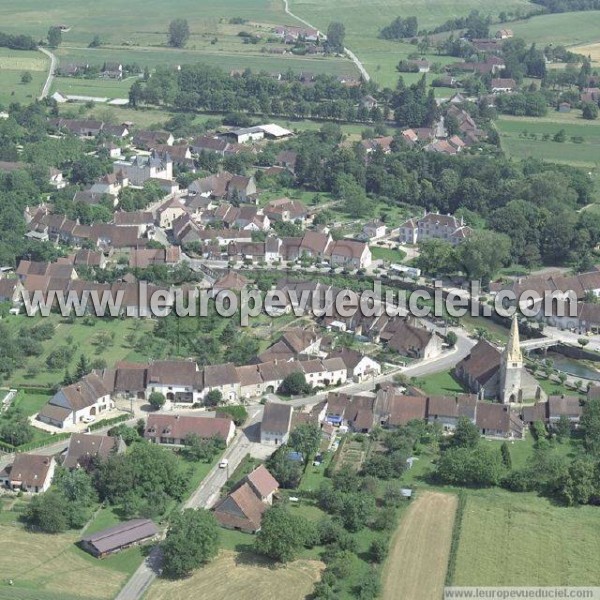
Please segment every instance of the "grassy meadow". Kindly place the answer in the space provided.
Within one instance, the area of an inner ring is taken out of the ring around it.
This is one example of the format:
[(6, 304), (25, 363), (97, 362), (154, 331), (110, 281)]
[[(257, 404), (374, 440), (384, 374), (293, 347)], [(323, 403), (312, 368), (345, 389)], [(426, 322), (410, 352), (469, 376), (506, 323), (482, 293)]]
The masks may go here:
[[(542, 118), (534, 118), (503, 116), (499, 117), (495, 124), (499, 133), (502, 147), (509, 156), (519, 159), (532, 157), (559, 163), (588, 168), (597, 170), (600, 166), (600, 121), (586, 121), (581, 118), (581, 111), (574, 109), (569, 113), (549, 112), (547, 116)], [(552, 137), (562, 129), (566, 130), (566, 141), (562, 143), (552, 141)], [(574, 141), (573, 138), (582, 138)]]
[[(38, 40), (45, 37), (50, 26), (61, 24), (67, 28), (62, 37), (62, 42), (56, 53), (61, 64), (80, 62), (101, 65), (105, 62), (137, 63), (143, 67), (168, 66), (201, 62), (228, 70), (250, 68), (257, 71), (281, 72), (288, 70), (322, 73), (357, 75), (357, 70), (349, 59), (332, 57), (276, 55), (265, 52), (271, 46), (281, 46), (281, 43), (270, 44), (266, 41), (274, 24), (294, 24), (294, 19), (286, 15), (280, 0), (180, 0), (170, 3), (136, 0), (124, 4), (116, 0), (98, 3), (87, 0), (79, 3), (76, 11), (68, 0), (58, 0), (50, 7), (40, 4), (39, 0), (28, 0), (18, 5), (0, 6), (0, 20), (3, 24), (2, 29), (8, 33), (28, 33)], [(186, 18), (189, 24), (191, 35), (184, 49), (167, 48), (167, 34), (169, 23), (173, 18)], [(64, 81), (56, 80), (53, 90), (86, 95), (113, 96), (112, 92), (101, 92), (81, 85), (77, 91), (69, 92)], [(261, 38), (258, 44), (245, 44), (243, 38), (238, 35), (242, 30)], [(103, 46), (96, 48), (88, 47), (95, 35), (100, 37)], [(232, 18), (245, 20), (243, 24), (230, 24)], [(104, 82), (108, 90), (112, 82)]]
[(546, 499), (533, 494), (511, 493), (499, 489), (493, 490), (469, 491), (462, 524), (461, 535), (458, 547), (454, 585), (511, 586), (527, 585), (554, 586), (600, 585), (600, 573), (596, 567), (597, 558), (600, 554), (600, 522), (597, 517), (597, 507), (586, 506), (575, 509), (556, 506)]
[[(29, 103), (34, 101), (40, 94), (48, 73), (49, 59), (40, 52), (32, 51), (18, 51), (0, 47), (0, 105), (6, 106), (13, 102)], [(32, 77), (31, 83), (21, 83), (21, 77), (24, 72), (30, 73)]]
[[(580, 44), (585, 44), (595, 41), (600, 41), (600, 11), (585, 11), (581, 12), (560, 13), (535, 16), (525, 20), (513, 22), (509, 25), (516, 36), (524, 38), (528, 42), (537, 44), (541, 46), (548, 44), (572, 46)], [(575, 47), (573, 51), (579, 51)]]

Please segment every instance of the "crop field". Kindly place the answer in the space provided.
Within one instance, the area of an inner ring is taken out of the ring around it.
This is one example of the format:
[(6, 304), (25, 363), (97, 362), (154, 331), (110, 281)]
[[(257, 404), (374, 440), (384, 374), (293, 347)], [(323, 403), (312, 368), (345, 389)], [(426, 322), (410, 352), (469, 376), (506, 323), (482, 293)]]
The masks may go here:
[[(576, 166), (598, 169), (600, 165), (600, 121), (585, 121), (580, 116), (580, 111), (574, 110), (569, 113), (550, 112), (546, 118), (530, 118), (502, 116), (495, 122), (500, 136), (502, 147), (508, 155), (517, 158), (533, 157)], [(562, 129), (565, 129), (566, 141), (562, 143), (552, 141), (552, 137)], [(575, 141), (571, 138), (582, 138)]]
[(422, 492), (413, 502), (402, 518), (391, 541), (390, 553), (384, 567), (382, 600), (421, 600), (425, 598), (441, 598), (449, 555), (455, 513), (457, 505), (456, 495), (433, 492)]
[(597, 558), (600, 554), (600, 525), (595, 507), (568, 508), (555, 506), (548, 500), (531, 494), (516, 494), (500, 490), (469, 491), (463, 518), (453, 585), (512, 586), (528, 585), (551, 586), (563, 586), (600, 585), (600, 573), (597, 568)]
[[(0, 524), (0, 599), (8, 598), (16, 600), (20, 598), (48, 600), (56, 598), (100, 600), (113, 598), (130, 574), (137, 566), (142, 559), (138, 549), (133, 549), (114, 557), (100, 561), (83, 552), (75, 544), (79, 538), (78, 532), (53, 535), (41, 534), (28, 532), (19, 525)], [(13, 581), (14, 587), (8, 587), (8, 579)]]
[[(4, 48), (0, 48), (0, 105), (7, 105), (12, 102), (32, 102), (39, 96), (48, 73), (49, 61), (42, 53), (34, 51), (17, 51)], [(21, 82), (21, 77), (24, 72), (30, 72), (33, 81), (25, 84)]]
[(311, 592), (315, 582), (319, 579), (323, 564), (313, 560), (298, 560), (286, 566), (275, 567), (269, 562), (250, 554), (240, 554), (228, 551), (222, 551), (217, 559), (203, 568), (199, 569), (189, 578), (177, 581), (156, 580), (150, 589), (147, 596), (148, 600), (188, 600), (192, 598), (201, 598), (205, 600), (221, 600), (225, 598), (235, 598), (239, 600), (304, 600)]

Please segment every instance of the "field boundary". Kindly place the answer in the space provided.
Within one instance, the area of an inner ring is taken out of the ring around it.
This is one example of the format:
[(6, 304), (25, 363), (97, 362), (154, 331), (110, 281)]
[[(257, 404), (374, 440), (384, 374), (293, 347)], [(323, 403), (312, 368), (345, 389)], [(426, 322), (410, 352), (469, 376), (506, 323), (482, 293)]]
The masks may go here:
[(467, 495), (464, 490), (460, 490), (458, 494), (458, 503), (455, 515), (452, 536), (448, 563), (445, 580), (445, 586), (452, 586), (456, 569), (456, 564), (458, 549), (462, 528), (462, 523), (467, 500)]

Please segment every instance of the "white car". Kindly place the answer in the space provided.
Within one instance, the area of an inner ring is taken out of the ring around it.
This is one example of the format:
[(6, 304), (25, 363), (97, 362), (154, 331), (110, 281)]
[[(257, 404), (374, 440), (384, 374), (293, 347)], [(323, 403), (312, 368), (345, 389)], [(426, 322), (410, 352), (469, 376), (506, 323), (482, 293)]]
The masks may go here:
[(91, 416), (89, 416), (82, 418), (82, 420), (85, 423), (91, 423), (95, 422), (95, 417)]
[(219, 468), (226, 468), (228, 465), (228, 459), (225, 458), (221, 460), (219, 464)]

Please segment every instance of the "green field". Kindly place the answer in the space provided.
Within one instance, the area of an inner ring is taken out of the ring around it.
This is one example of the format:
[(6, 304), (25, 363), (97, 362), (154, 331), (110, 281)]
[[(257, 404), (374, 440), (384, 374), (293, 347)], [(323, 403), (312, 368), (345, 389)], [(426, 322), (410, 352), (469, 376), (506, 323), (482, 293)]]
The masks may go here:
[[(38, 97), (41, 92), (48, 73), (49, 61), (42, 53), (34, 51), (18, 51), (0, 47), (0, 105), (6, 106), (12, 102), (31, 103)], [(33, 81), (27, 84), (21, 83), (21, 75), (25, 72), (30, 72)]]
[(55, 0), (50, 5), (36, 0), (25, 0), (17, 4), (4, 2), (0, 7), (0, 19), (2, 23), (2, 30), (11, 33), (28, 33), (37, 38), (45, 36), (50, 26), (60, 24), (70, 27), (70, 31), (63, 34), (63, 43), (71, 45), (86, 46), (97, 33), (105, 43), (137, 45), (154, 45), (165, 42), (169, 21), (178, 17), (187, 19), (192, 33), (190, 45), (194, 44), (198, 36), (214, 33), (221, 21), (235, 17), (275, 24), (287, 23), (291, 20), (283, 13), (283, 4), (277, 0), (176, 0), (172, 2), (159, 2), (155, 0), (134, 0), (124, 3), (119, 0), (106, 0), (100, 3), (92, 0), (80, 0), (75, 11), (72, 0)]
[(562, 586), (600, 585), (600, 573), (596, 567), (600, 549), (600, 525), (596, 507), (586, 506), (575, 509), (555, 506), (547, 499), (524, 493), (516, 494), (500, 490), (469, 491), (463, 519), (461, 536), (459, 541), (454, 585), (474, 585), (493, 586), (497, 585)]
[(195, 50), (190, 45), (184, 49), (172, 49), (164, 46), (138, 47), (123, 47), (115, 46), (92, 49), (71, 46), (65, 43), (56, 52), (61, 64), (77, 63), (87, 63), (100, 66), (105, 62), (135, 63), (141, 67), (167, 66), (172, 67), (183, 64), (203, 63), (226, 70), (250, 68), (255, 71), (284, 72), (291, 69), (297, 72), (308, 71), (318, 74), (324, 73), (335, 74), (357, 75), (356, 69), (349, 59), (319, 56), (309, 57), (286, 55), (272, 55), (263, 53), (249, 45), (240, 45), (238, 49), (232, 45), (223, 44), (202, 49)]
[[(124, 4), (116, 0), (99, 3), (86, 0), (77, 4), (77, 11), (69, 0), (58, 0), (49, 7), (36, 0), (27, 0), (17, 6), (0, 6), (0, 17), (4, 31), (11, 33), (27, 33), (38, 39), (44, 38), (50, 26), (60, 24), (70, 29), (62, 34), (62, 43), (56, 52), (62, 65), (71, 62), (87, 62), (94, 65), (102, 65), (106, 60), (152, 67), (159, 65), (175, 66), (180, 64), (201, 62), (220, 67), (226, 70), (250, 68), (257, 70), (282, 72), (288, 69), (335, 74), (358, 74), (351, 60), (338, 58), (283, 56), (262, 52), (270, 46), (266, 41), (274, 24), (295, 23), (293, 18), (285, 15), (282, 2), (278, 0), (179, 0), (170, 3), (136, 0)], [(177, 50), (166, 47), (169, 22), (176, 17), (188, 19), (191, 35), (184, 50)], [(238, 34), (242, 30), (262, 37), (258, 44), (245, 44)], [(99, 48), (87, 48), (95, 35), (100, 36), (103, 46)], [(248, 20), (245, 24), (229, 25), (229, 20), (233, 17)], [(57, 85), (53, 88), (65, 91)]]
[(583, 44), (595, 41), (600, 41), (600, 11), (585, 11), (581, 12), (541, 15), (525, 20), (511, 23), (510, 27), (516, 36), (524, 38), (527, 42), (536, 43), (541, 46), (551, 43), (555, 45), (571, 45)]
[[(581, 118), (579, 110), (573, 110), (569, 113), (549, 112), (548, 116), (541, 118), (534, 118), (501, 116), (495, 123), (500, 136), (502, 147), (508, 155), (518, 159), (532, 157), (565, 164), (596, 169), (600, 168), (600, 121), (586, 121)], [(552, 142), (552, 138), (561, 128), (565, 130), (567, 139), (564, 143)], [(583, 137), (583, 143), (573, 143), (572, 137)], [(550, 140), (544, 140), (543, 135), (550, 135)]]
[(53, 82), (52, 91), (58, 91), (65, 95), (78, 95), (96, 97), (101, 97), (110, 99), (119, 98), (128, 98), (129, 90), (136, 78), (128, 78), (121, 81), (116, 80), (96, 79), (70, 78), (66, 77), (56, 77)]
[[(499, 4), (491, 4), (483, 0), (448, 0), (433, 2), (426, 0), (372, 0), (368, 2), (368, 10), (360, 0), (290, 0), (290, 9), (297, 15), (325, 31), (330, 21), (342, 21), (346, 28), (346, 45), (356, 54), (375, 81), (386, 86), (394, 86), (398, 76), (394, 69), (399, 60), (415, 49), (416, 47), (396, 42), (378, 39), (379, 30), (397, 17), (417, 16), (420, 29), (442, 24), (447, 19), (466, 15), (475, 8), (496, 18), (499, 10), (511, 10), (520, 9), (524, 14), (531, 9), (531, 5), (524, 0), (505, 0)], [(453, 62), (457, 59), (430, 55), (429, 59), (435, 62)], [(411, 82), (415, 74), (406, 74), (405, 81)], [(440, 90), (441, 95), (450, 95), (448, 90)]]

